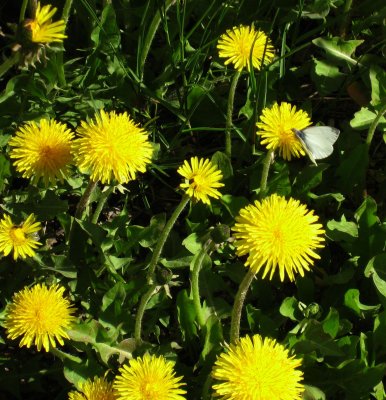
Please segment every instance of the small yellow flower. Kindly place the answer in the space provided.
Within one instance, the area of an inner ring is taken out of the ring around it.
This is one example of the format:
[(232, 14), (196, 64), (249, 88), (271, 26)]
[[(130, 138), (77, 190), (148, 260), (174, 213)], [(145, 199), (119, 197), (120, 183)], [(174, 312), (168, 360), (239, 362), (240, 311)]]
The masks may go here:
[(72, 324), (75, 319), (71, 314), (75, 311), (68, 299), (63, 297), (64, 288), (60, 287), (56, 284), (48, 288), (44, 285), (38, 284), (30, 288), (27, 287), (13, 295), (12, 302), (6, 308), (5, 326), (7, 331), (7, 337), (11, 339), (15, 339), (22, 336), (19, 347), (25, 346), (29, 349), (33, 343), (39, 352), (43, 346), (47, 352), (52, 348), (56, 348), (56, 341), (63, 346), (64, 343), (63, 338), (69, 338), (66, 331)]
[(81, 384), (79, 391), (70, 391), (68, 399), (71, 400), (116, 400), (117, 398), (113, 389), (111, 383), (102, 378), (95, 377), (94, 380), (89, 379)]
[(180, 184), (180, 188), (184, 190), (188, 196), (195, 200), (200, 201), (209, 205), (210, 203), (209, 197), (212, 197), (216, 199), (220, 197), (221, 193), (216, 189), (225, 185), (219, 181), (223, 178), (221, 172), (208, 159), (199, 159), (196, 157), (192, 157), (189, 163), (186, 159), (183, 165), (178, 169), (178, 173), (185, 178), (185, 183)]
[(120, 374), (115, 379), (113, 386), (118, 393), (118, 400), (149, 400), (153, 399), (162, 400), (182, 400), (186, 398), (183, 395), (187, 392), (180, 387), (184, 385), (181, 381), (182, 377), (175, 377), (174, 367), (174, 363), (166, 360), (162, 355), (158, 357), (153, 355), (146, 354), (141, 358), (133, 359), (129, 361), (129, 365), (125, 365), (119, 369)]
[(252, 59), (252, 64), (254, 68), (260, 70), (263, 64), (267, 64), (272, 61), (274, 54), (274, 49), (269, 38), (267, 37), (265, 33), (259, 30), (256, 31), (253, 26), (239, 26), (226, 31), (226, 33), (220, 36), (217, 46), (219, 53), (219, 57), (228, 59), (223, 63), (226, 65), (233, 63), (236, 70), (241, 71), (246, 67), (250, 70), (250, 59)]
[(114, 112), (107, 113), (102, 110), (100, 114), (96, 114), (95, 121), (81, 123), (81, 127), (78, 128), (79, 138), (75, 140), (75, 156), (78, 167), (82, 171), (91, 171), (91, 179), (95, 181), (99, 180), (103, 183), (109, 183), (113, 179), (121, 184), (135, 179), (138, 172), (146, 172), (146, 165), (150, 163), (153, 151), (145, 131), (132, 121), (126, 112), (119, 114)]
[(301, 400), (304, 387), (302, 383), (303, 377), (302, 371), (295, 369), (301, 365), (301, 360), (289, 356), (289, 351), (272, 339), (263, 338), (258, 334), (251, 337), (247, 336), (239, 339), (228, 347), (226, 352), (222, 353), (217, 359), (212, 374), (213, 378), (223, 382), (212, 385), (216, 396), (224, 400)]
[(24, 24), (25, 28), (29, 29), (31, 33), (31, 41), (35, 43), (44, 43), (46, 44), (54, 42), (62, 42), (67, 37), (64, 33), (65, 29), (65, 23), (62, 19), (56, 22), (51, 21), (52, 16), (56, 13), (57, 9), (51, 5), (46, 5), (41, 8), (40, 2), (38, 2), (34, 18), (30, 20), (26, 20)]
[(41, 243), (36, 240), (36, 234), (41, 228), (40, 222), (35, 222), (35, 218), (32, 213), (21, 225), (15, 225), (9, 215), (4, 215), (4, 218), (0, 220), (0, 251), (6, 256), (13, 251), (13, 257), (15, 261), (20, 257), (24, 259), (28, 257), (33, 257), (35, 254), (34, 248), (35, 250)]
[(306, 112), (302, 110), (296, 110), (296, 106), (291, 106), (289, 103), (283, 102), (279, 106), (276, 102), (271, 109), (267, 107), (263, 109), (262, 114), (260, 118), (261, 122), (257, 123), (258, 130), (256, 134), (262, 137), (261, 145), (266, 145), (267, 149), (278, 150), (280, 155), (286, 160), (291, 160), (292, 156), (298, 157), (306, 155), (301, 143), (292, 129), (302, 130), (312, 124), (311, 120)]
[(317, 223), (318, 217), (298, 201), (291, 198), (287, 200), (283, 197), (274, 194), (260, 202), (258, 201), (241, 209), (236, 219), (236, 223), (233, 229), (237, 254), (241, 256), (248, 255), (245, 265), (250, 267), (256, 273), (264, 268), (263, 279), (268, 273), (271, 280), (277, 268), (282, 282), (287, 274), (289, 278), (293, 282), (297, 273), (303, 276), (305, 271), (309, 270), (315, 259), (321, 258), (313, 249), (324, 247), (324, 231), (321, 224)]
[(41, 178), (45, 185), (56, 184), (57, 180), (61, 182), (68, 177), (69, 167), (72, 160), (71, 150), (72, 142), (74, 135), (64, 124), (51, 120), (41, 119), (38, 123), (31, 121), (22, 126), (16, 134), (9, 142), (11, 149), (10, 154), (10, 158), (15, 160), (13, 163), (17, 171), (22, 173), (23, 178), (32, 178), (32, 182), (37, 183)]

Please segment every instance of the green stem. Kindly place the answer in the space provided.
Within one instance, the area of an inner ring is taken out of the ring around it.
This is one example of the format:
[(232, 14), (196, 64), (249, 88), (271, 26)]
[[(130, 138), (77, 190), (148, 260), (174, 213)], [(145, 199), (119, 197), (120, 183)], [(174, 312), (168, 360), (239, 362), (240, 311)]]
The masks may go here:
[(241, 75), (241, 71), (237, 71), (233, 77), (231, 83), (228, 99), (227, 110), (226, 120), (225, 137), (225, 152), (228, 157), (231, 158), (232, 149), (231, 139), (232, 125), (232, 118), (233, 114), (234, 102), (235, 93), (238, 81)]
[(169, 235), (171, 230), (175, 223), (178, 217), (189, 201), (190, 199), (189, 195), (184, 195), (180, 203), (176, 208), (170, 218), (167, 222), (160, 236), (154, 251), (150, 262), (148, 268), (147, 276), (146, 276), (148, 284), (152, 284), (154, 279), (153, 275), (157, 264), (165, 243)]
[[(58, 51), (56, 58), (57, 71), (58, 75), (58, 80), (61, 87), (65, 87), (67, 83), (66, 84), (66, 79), (64, 69), (64, 59), (63, 50), (59, 52)], [(66, 0), (64, 5), (63, 8), (62, 15), (62, 19), (67, 26), (68, 22), (71, 10), (73, 0)]]
[(342, 21), (340, 29), (340, 35), (343, 39), (346, 35), (347, 30), (350, 20), (350, 11), (352, 6), (353, 0), (346, 0), (344, 5)]
[(25, 20), (25, 15), (26, 9), (28, 5), (28, 0), (23, 0), (20, 11), (19, 18), (19, 23), (20, 23)]
[(94, 181), (90, 179), (89, 183), (84, 192), (77, 205), (75, 214), (75, 218), (80, 219), (82, 218), (83, 213), (89, 202), (92, 194), (96, 188), (98, 183), (98, 181)]
[[(154, 38), (156, 32), (162, 20), (161, 10), (158, 10), (155, 15), (147, 31), (147, 34), (141, 48), (139, 64), (139, 73), (142, 82), (144, 71), (144, 66)], [(164, 12), (166, 13), (171, 6), (177, 1), (175, 0), (166, 0), (164, 6)]]
[(100, 214), (109, 196), (113, 191), (114, 190), (114, 186), (110, 186), (103, 192), (102, 193), (95, 210), (93, 215), (91, 221), (93, 224), (97, 224)]
[(202, 397), (200, 397), (204, 400), (208, 400), (212, 399), (212, 398), (209, 393), (210, 389), (211, 388), (213, 379), (209, 373), (204, 383), (202, 391)]
[(19, 52), (15, 52), (15, 53), (4, 61), (0, 66), (0, 78), (11, 68), (20, 61), (20, 56)]
[(254, 278), (255, 274), (249, 267), (248, 271), (240, 285), (237, 293), (235, 299), (232, 311), (231, 317), (230, 340), (231, 344), (239, 338), (241, 315), (243, 306), (246, 295), (252, 281)]
[(154, 283), (149, 288), (146, 293), (142, 296), (138, 310), (136, 315), (135, 326), (134, 337), (137, 344), (137, 345), (141, 345), (142, 341), (141, 336), (142, 326), (142, 322), (145, 310), (148, 303), (151, 298), (158, 290), (159, 286), (157, 286), (158, 285)]
[(68, 21), (71, 9), (73, 0), (66, 0), (64, 5), (63, 8), (62, 15), (62, 19), (66, 25)]
[(82, 362), (82, 359), (78, 357), (71, 355), (60, 350), (56, 348), (50, 348), (50, 350), (49, 350), (52, 355), (56, 356), (62, 360), (63, 361), (66, 359), (70, 360), (79, 364)]
[(195, 311), (197, 316), (198, 323), (201, 329), (203, 329), (205, 325), (205, 318), (201, 304), (200, 298), (199, 287), (199, 276), (203, 261), (207, 253), (212, 247), (214, 245), (213, 241), (209, 239), (205, 245), (202, 248), (195, 261), (191, 277), (191, 289)]
[(369, 128), (366, 140), (366, 144), (369, 148), (370, 147), (374, 134), (380, 120), (386, 112), (386, 102), (381, 109), (379, 111), (376, 117), (373, 121)]
[(274, 151), (272, 149), (267, 152), (267, 153), (266, 157), (264, 161), (262, 174), (260, 186), (259, 198), (261, 199), (265, 197), (267, 187), (267, 183), (270, 166), (271, 165)]

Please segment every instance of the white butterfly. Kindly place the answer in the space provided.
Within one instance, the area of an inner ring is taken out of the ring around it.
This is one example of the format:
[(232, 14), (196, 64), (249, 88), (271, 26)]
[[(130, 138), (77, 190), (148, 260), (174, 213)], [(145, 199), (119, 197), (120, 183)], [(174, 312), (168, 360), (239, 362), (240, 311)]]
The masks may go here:
[(340, 131), (336, 128), (328, 126), (313, 126), (302, 130), (292, 129), (292, 130), (296, 135), (310, 159), (317, 166), (316, 160), (322, 159), (328, 157), (333, 151), (333, 145), (338, 138)]

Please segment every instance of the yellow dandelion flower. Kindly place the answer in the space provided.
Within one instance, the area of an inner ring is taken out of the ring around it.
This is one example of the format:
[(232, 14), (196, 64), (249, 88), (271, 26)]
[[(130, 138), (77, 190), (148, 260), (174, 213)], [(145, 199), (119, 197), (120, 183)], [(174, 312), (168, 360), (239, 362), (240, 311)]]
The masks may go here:
[(212, 385), (216, 395), (222, 399), (243, 400), (301, 400), (304, 387), (301, 382), (303, 378), (303, 372), (295, 369), (301, 365), (301, 360), (289, 356), (288, 350), (274, 340), (262, 337), (257, 334), (251, 337), (247, 336), (239, 339), (228, 347), (226, 352), (222, 353), (216, 360), (212, 373), (213, 378), (223, 382)]
[(41, 228), (40, 222), (35, 222), (35, 218), (32, 213), (21, 225), (14, 225), (9, 215), (4, 215), (4, 218), (0, 220), (0, 251), (6, 256), (13, 251), (13, 257), (15, 261), (20, 257), (24, 259), (28, 257), (32, 257), (36, 254), (34, 250), (41, 244), (37, 239), (37, 233)]
[(46, 287), (45, 285), (37, 284), (31, 288), (27, 287), (13, 295), (12, 301), (6, 308), (5, 326), (7, 331), (7, 337), (11, 339), (15, 339), (22, 336), (19, 347), (25, 346), (29, 349), (33, 343), (39, 352), (43, 346), (47, 352), (52, 348), (56, 348), (56, 341), (63, 346), (64, 343), (63, 338), (69, 338), (66, 331), (72, 324), (75, 319), (71, 314), (75, 311), (68, 299), (63, 297), (64, 288), (57, 285)]
[(257, 123), (258, 130), (256, 134), (262, 137), (261, 145), (266, 145), (267, 149), (278, 150), (279, 154), (286, 160), (291, 160), (292, 156), (298, 157), (306, 155), (300, 141), (292, 129), (302, 130), (312, 124), (311, 120), (306, 112), (302, 110), (296, 110), (296, 106), (292, 106), (288, 103), (282, 102), (279, 106), (276, 102), (271, 109), (267, 107), (263, 109), (262, 114), (260, 118), (261, 122)]
[(252, 59), (252, 64), (254, 68), (260, 70), (263, 64), (267, 64), (272, 61), (274, 54), (274, 49), (270, 40), (265, 33), (259, 30), (256, 31), (253, 26), (239, 26), (226, 31), (226, 33), (220, 36), (217, 46), (220, 58), (226, 58), (225, 65), (232, 63), (237, 71), (241, 71), (246, 67), (250, 70), (250, 59)]
[(72, 160), (71, 150), (74, 134), (64, 124), (52, 120), (42, 119), (37, 123), (33, 121), (28, 122), (19, 129), (9, 142), (11, 149), (10, 156), (17, 171), (21, 173), (24, 178), (32, 178), (32, 182), (36, 184), (41, 178), (45, 185), (56, 184), (57, 180), (61, 182), (66, 179), (69, 173), (69, 167)]
[(186, 398), (183, 395), (187, 392), (180, 387), (184, 385), (181, 381), (182, 377), (175, 377), (174, 367), (174, 363), (166, 360), (162, 355), (158, 357), (153, 355), (146, 354), (141, 358), (133, 359), (129, 361), (129, 365), (125, 365), (119, 369), (120, 374), (115, 379), (113, 386), (118, 393), (118, 400), (148, 400), (152, 399), (163, 400), (182, 400)]
[(40, 2), (38, 2), (34, 18), (29, 20), (26, 20), (24, 24), (25, 28), (29, 29), (31, 34), (31, 41), (35, 43), (43, 43), (62, 42), (67, 37), (64, 33), (65, 29), (65, 23), (62, 19), (56, 22), (52, 22), (52, 16), (56, 13), (57, 9), (51, 5), (46, 5), (41, 8)]
[(131, 120), (129, 116), (126, 112), (119, 114), (114, 112), (107, 113), (102, 110), (100, 114), (96, 114), (95, 121), (81, 123), (81, 127), (78, 128), (79, 138), (75, 140), (75, 156), (78, 167), (82, 171), (91, 171), (91, 179), (95, 181), (99, 180), (103, 183), (109, 183), (113, 179), (121, 184), (135, 179), (138, 172), (146, 172), (146, 165), (150, 163), (152, 154), (152, 148), (151, 144), (148, 140), (146, 132)]
[(102, 378), (95, 377), (94, 380), (89, 379), (81, 384), (79, 391), (70, 391), (68, 399), (71, 400), (116, 400), (117, 398), (114, 391), (111, 383)]
[(235, 240), (236, 251), (239, 256), (248, 255), (245, 265), (251, 268), (256, 273), (264, 269), (263, 278), (269, 273), (270, 280), (277, 268), (282, 282), (287, 274), (290, 280), (294, 280), (297, 273), (303, 276), (305, 271), (309, 270), (315, 259), (321, 258), (313, 249), (324, 247), (324, 231), (321, 224), (317, 223), (318, 217), (298, 201), (291, 198), (287, 200), (283, 197), (274, 194), (260, 202), (256, 200), (254, 204), (247, 206), (241, 210), (236, 218), (236, 223), (233, 229)]
[(212, 197), (216, 199), (220, 197), (221, 193), (216, 189), (225, 185), (219, 181), (222, 179), (222, 172), (214, 165), (213, 165), (209, 159), (199, 159), (196, 157), (192, 157), (189, 163), (186, 159), (183, 165), (178, 169), (178, 173), (185, 178), (185, 183), (180, 184), (180, 188), (184, 190), (188, 196), (195, 200), (200, 201), (209, 205), (210, 203), (209, 197)]

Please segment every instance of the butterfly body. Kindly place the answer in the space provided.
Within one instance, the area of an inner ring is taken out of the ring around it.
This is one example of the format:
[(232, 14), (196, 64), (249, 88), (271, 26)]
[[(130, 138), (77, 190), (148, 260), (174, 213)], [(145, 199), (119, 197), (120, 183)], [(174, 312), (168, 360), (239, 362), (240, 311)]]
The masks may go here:
[(333, 151), (333, 145), (338, 138), (340, 131), (336, 128), (328, 126), (316, 126), (314, 127), (309, 127), (302, 130), (292, 129), (295, 134), (301, 143), (305, 151), (309, 157), (312, 162), (317, 166), (316, 160), (322, 159), (328, 157)]

